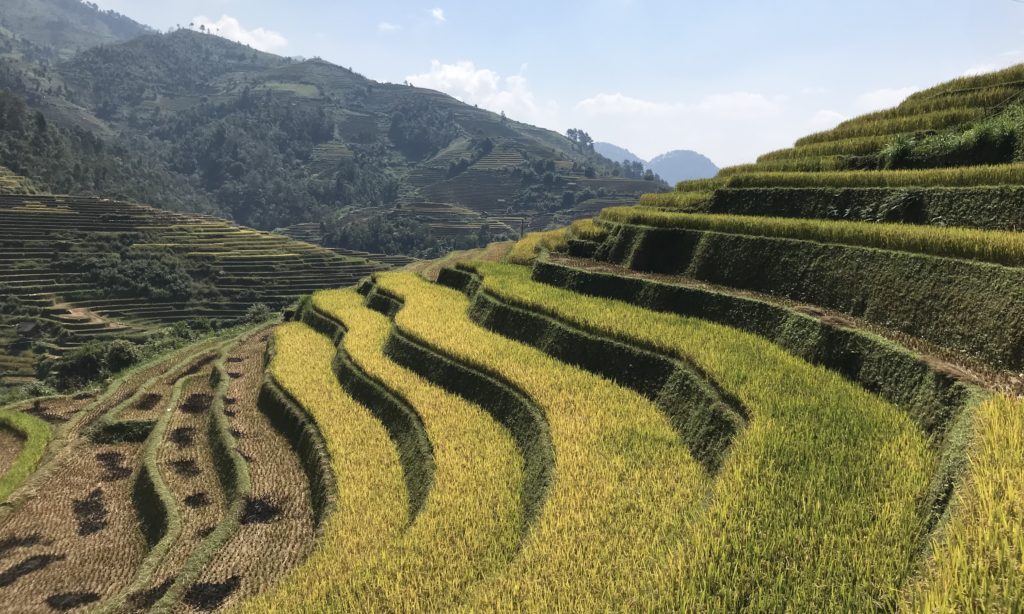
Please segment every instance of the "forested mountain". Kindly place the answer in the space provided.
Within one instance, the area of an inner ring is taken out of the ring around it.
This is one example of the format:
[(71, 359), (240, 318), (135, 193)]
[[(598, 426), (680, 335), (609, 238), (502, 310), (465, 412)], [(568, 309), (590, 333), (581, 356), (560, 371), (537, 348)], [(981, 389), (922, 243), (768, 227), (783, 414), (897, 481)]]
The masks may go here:
[(114, 11), (102, 11), (94, 3), (85, 3), (80, 0), (0, 0), (0, 25), (9, 35), (13, 34), (32, 42), (56, 57), (69, 57), (78, 52), (98, 45), (125, 42), (152, 30)]
[[(443, 203), (493, 216), (518, 216), (544, 226), (556, 212), (571, 210), (592, 198), (630, 198), (666, 187), (624, 170), (594, 152), (592, 140), (571, 139), (460, 102), (437, 91), (377, 82), (320, 59), (301, 60), (270, 55), (210, 34), (183, 29), (164, 34), (151, 32), (125, 18), (70, 0), (3, 0), (17, 11), (4, 15), (5, 28), (0, 34), (0, 135), (0, 164), (53, 192), (120, 197), (183, 211), (214, 213), (264, 230), (307, 222), (324, 222), (333, 228), (352, 223), (354, 211), (374, 210), (378, 219), (407, 203)], [(49, 27), (36, 16), (47, 13), (55, 24), (76, 20), (79, 28)], [(74, 40), (49, 36), (50, 30), (77, 33)], [(67, 57), (67, 50), (91, 44), (90, 48)], [(474, 220), (471, 235), (480, 233), (480, 222)]]
[(597, 142), (594, 146), (596, 152), (609, 159), (616, 162), (621, 162), (625, 161), (632, 162), (639, 162), (646, 165), (646, 161), (639, 157), (629, 150), (610, 143), (602, 142)]
[(688, 150), (676, 150), (658, 156), (648, 162), (640, 158), (627, 149), (608, 143), (598, 142), (593, 146), (596, 152), (613, 161), (634, 164), (640, 164), (645, 169), (649, 169), (661, 179), (672, 185), (680, 181), (715, 177), (718, 172), (719, 168), (707, 157), (697, 152)]
[(719, 169), (709, 158), (697, 152), (688, 150), (677, 150), (658, 156), (647, 163), (651, 169), (668, 183), (674, 184), (680, 181), (708, 178), (714, 177), (718, 173)]

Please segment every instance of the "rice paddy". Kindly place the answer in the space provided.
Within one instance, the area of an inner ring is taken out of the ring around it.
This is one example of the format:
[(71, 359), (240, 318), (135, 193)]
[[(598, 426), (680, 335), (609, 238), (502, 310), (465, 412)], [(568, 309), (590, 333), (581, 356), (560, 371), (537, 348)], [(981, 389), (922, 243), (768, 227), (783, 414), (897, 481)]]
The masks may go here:
[[(1024, 186), (1021, 163), (898, 170), (844, 171), (850, 159), (874, 156), (901, 134), (953, 130), (997, 113), (1021, 88), (1020, 68), (995, 75), (967, 78), (913, 95), (902, 105), (850, 121), (708, 180), (685, 182), (673, 193), (646, 195), (636, 207), (612, 206), (593, 218), (423, 267), (437, 283), (409, 271), (396, 272), (223, 223), (89, 199), (0, 197), (0, 220), (65, 228), (87, 210), (117, 213), (97, 223), (150, 233), (139, 251), (166, 250), (206, 261), (241, 295), (276, 297), (275, 306), (306, 293), (279, 324), (241, 326), (154, 359), (112, 382), (71, 396), (43, 397), (0, 409), (0, 608), (15, 611), (295, 612), (846, 611), (1017, 611), (1024, 602), (1024, 409), (1021, 402), (1024, 242), (1018, 232), (945, 226), (936, 208), (961, 193), (946, 190), (930, 201), (904, 187)], [(818, 188), (881, 187), (867, 217), (829, 213), (780, 199)], [(53, 302), (43, 291), (79, 292), (78, 278), (21, 273), (20, 265), (2, 277), (41, 305)], [(80, 308), (135, 324), (173, 321), (175, 306), (85, 302)], [(5, 262), (44, 258), (49, 235), (36, 229), (24, 245), (5, 244)], [(753, 215), (728, 214), (720, 188), (773, 199)], [(105, 328), (75, 309), (56, 319), (85, 336)], [(499, 174), (520, 159), (496, 151), (470, 172)], [(998, 218), (1014, 204), (1012, 192), (977, 206), (979, 218)], [(324, 166), (352, 155), (340, 142), (315, 153)], [(439, 229), (448, 225), (449, 205), (420, 203)], [(469, 199), (491, 203), (510, 186), (498, 185)], [(300, 237), (320, 229), (306, 223), (286, 231)]]

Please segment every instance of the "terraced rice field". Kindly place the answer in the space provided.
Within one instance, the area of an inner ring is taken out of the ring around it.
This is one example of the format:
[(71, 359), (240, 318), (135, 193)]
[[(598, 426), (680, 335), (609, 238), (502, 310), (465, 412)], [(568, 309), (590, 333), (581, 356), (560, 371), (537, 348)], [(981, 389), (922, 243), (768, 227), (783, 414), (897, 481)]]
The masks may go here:
[[(442, 271), (437, 285), (409, 273), (379, 274), (356, 290), (321, 291), (304, 304), (299, 321), (208, 342), (140, 370), (100, 398), (79, 400), (52, 445), (57, 451), (11, 500), (16, 503), (0, 522), (0, 542), (14, 544), (3, 596), (32, 610), (79, 606), (188, 611), (523, 610), (897, 610), (971, 603), (997, 607), (1019, 598), (1019, 477), (1002, 456), (1023, 453), (1019, 439), (991, 425), (1014, 419), (1020, 404), (992, 394), (999, 380), (945, 368), (936, 360), (848, 321), (819, 320), (788, 303), (695, 287), (709, 297), (676, 303), (673, 286), (627, 271), (611, 275), (586, 259), (571, 267), (543, 255), (534, 268), (481, 261)], [(614, 245), (621, 233), (596, 224), (578, 225), (572, 241)], [(787, 314), (791, 336), (771, 334), (768, 313)], [(118, 564), (95, 567), (105, 548), (119, 551)], [(995, 562), (982, 571), (968, 563), (979, 556)], [(90, 471), (60, 469), (94, 458)], [(808, 337), (820, 339), (817, 349), (800, 344)], [(740, 320), (729, 309), (760, 317)]]
[[(121, 337), (138, 338), (166, 324), (200, 318), (230, 320), (242, 317), (255, 302), (277, 309), (314, 290), (351, 284), (366, 274), (393, 266), (359, 257), (342, 255), (287, 238), (246, 229), (215, 218), (183, 215), (142, 206), (100, 199), (13, 195), (0, 197), (0, 279), (5, 300), (12, 297), (25, 305), (41, 308), (43, 322), (59, 330), (60, 343), (46, 350), (57, 355), (87, 342)], [(208, 266), (212, 274), (203, 281), (218, 289), (221, 298), (213, 300), (159, 300), (108, 295), (85, 274), (58, 266), (58, 259), (73, 252), (79, 243), (134, 235), (134, 252), (158, 251), (175, 254), (199, 267)], [(0, 377), (13, 379), (34, 377), (36, 356), (30, 350), (30, 345), (13, 334), (14, 325), (23, 320), (15, 316), (0, 316)]]
[[(232, 331), (141, 366), (99, 394), (39, 399), (0, 410), (0, 603), (19, 611), (297, 612), (412, 611), (799, 611), (1019, 611), (1024, 601), (1024, 268), (1016, 227), (1017, 165), (893, 173), (736, 173), (644, 199), (641, 207), (609, 207), (592, 220), (416, 267), (425, 273), (372, 271), (355, 287), (326, 289), (307, 278), (289, 288), (310, 293), (287, 323)], [(859, 149), (883, 125), (886, 130), (979, 113), (1011, 84), (979, 77), (911, 97), (905, 105), (808, 140), (804, 147)], [(231, 233), (212, 222), (207, 236), (166, 242), (245, 278), (308, 266), (316, 248), (249, 235), (229, 251), (216, 248)], [(883, 177), (904, 187), (938, 176), (956, 186), (895, 196), (892, 190), (861, 187)], [(74, 216), (73, 202), (22, 203), (16, 215)], [(833, 186), (842, 191), (788, 201), (789, 193), (735, 191), (819, 189), (793, 185)], [(964, 188), (984, 175), (994, 188)], [(726, 187), (761, 178), (773, 186)], [(945, 219), (980, 219), (951, 229)], [(312, 237), (309, 227), (285, 231)], [(934, 104), (947, 96), (965, 104)]]

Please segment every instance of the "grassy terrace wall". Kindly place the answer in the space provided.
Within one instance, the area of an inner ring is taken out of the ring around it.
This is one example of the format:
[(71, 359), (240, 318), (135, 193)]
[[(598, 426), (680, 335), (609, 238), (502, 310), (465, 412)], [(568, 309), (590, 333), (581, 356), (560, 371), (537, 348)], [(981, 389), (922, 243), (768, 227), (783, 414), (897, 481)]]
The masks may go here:
[(715, 191), (705, 209), (712, 213), (840, 220), (897, 222), (999, 230), (1024, 230), (1024, 187), (998, 187), (952, 188), (726, 188)]
[(948, 429), (954, 416), (970, 403), (979, 391), (948, 373), (937, 370), (919, 356), (880, 337), (842, 326), (764, 301), (720, 292), (589, 271), (551, 262), (538, 262), (533, 269), (533, 280), (588, 295), (621, 300), (657, 311), (665, 311), (707, 320), (747, 331), (769, 339), (800, 358), (833, 370), (907, 411), (924, 432), (939, 436)]
[(559, 360), (610, 379), (649, 398), (662, 409), (695, 457), (711, 475), (717, 472), (733, 438), (746, 423), (746, 413), (737, 400), (727, 395), (694, 366), (628, 343), (594, 334), (545, 316), (513, 306), (488, 293), (480, 292), (480, 280), (472, 269), (463, 270), (446, 268), (441, 271), (439, 283), (461, 290), (472, 299), (469, 317), (486, 328), (539, 349)]
[[(522, 503), (526, 529), (538, 516), (543, 506), (552, 477), (554, 454), (548, 425), (541, 410), (535, 403), (499, 374), (468, 366), (442, 351), (419, 342), (410, 335), (394, 327), (384, 349), (385, 353), (391, 360), (450, 393), (459, 395), (489, 412), (512, 436), (524, 461)], [(368, 294), (367, 306), (393, 318), (402, 305), (401, 301), (374, 287)]]
[[(410, 519), (415, 519), (422, 509), (433, 482), (435, 466), (431, 445), (419, 415), (406, 401), (391, 393), (384, 383), (370, 376), (359, 367), (343, 347), (339, 347), (332, 364), (332, 368), (341, 386), (354, 400), (370, 410), (387, 430), (398, 451), (408, 492)], [(303, 304), (302, 321), (315, 330), (328, 337), (337, 347), (347, 332), (343, 325), (313, 307), (313, 301), (308, 301)]]
[(826, 244), (807, 241), (699, 231), (622, 225), (616, 227), (597, 253), (597, 258), (641, 271), (684, 275), (709, 283), (772, 294), (840, 311), (935, 343), (1002, 368), (1018, 369), (1024, 366), (1024, 270), (985, 263), (850, 246)]

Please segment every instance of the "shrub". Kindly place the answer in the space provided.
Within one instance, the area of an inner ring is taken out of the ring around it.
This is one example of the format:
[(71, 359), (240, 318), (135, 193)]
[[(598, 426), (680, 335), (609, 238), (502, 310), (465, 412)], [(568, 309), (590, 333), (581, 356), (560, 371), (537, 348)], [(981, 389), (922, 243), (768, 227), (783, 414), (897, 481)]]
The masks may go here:
[(257, 303), (252, 305), (248, 308), (244, 317), (243, 321), (254, 324), (268, 321), (273, 317), (274, 313), (269, 306), (264, 303)]

